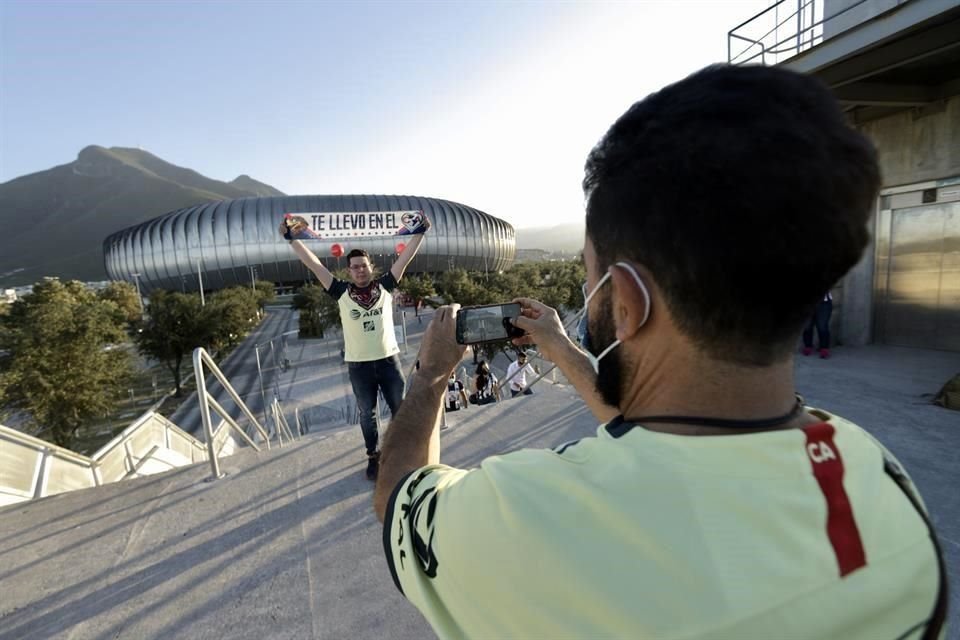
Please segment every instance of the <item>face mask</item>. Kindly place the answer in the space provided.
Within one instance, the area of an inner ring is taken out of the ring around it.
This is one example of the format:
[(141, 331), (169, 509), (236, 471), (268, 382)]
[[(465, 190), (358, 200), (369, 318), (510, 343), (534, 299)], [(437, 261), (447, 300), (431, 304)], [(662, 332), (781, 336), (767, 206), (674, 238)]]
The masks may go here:
[[(586, 319), (590, 300), (595, 296), (610, 277), (612, 272), (608, 270), (590, 293), (585, 297), (584, 310), (584, 317), (585, 329), (581, 343), (595, 373), (599, 373), (599, 362), (615, 348), (621, 344), (621, 340), (616, 339), (598, 355), (594, 354), (588, 326)], [(644, 297), (645, 305), (645, 313), (638, 326), (641, 327), (645, 325), (649, 317), (651, 308), (650, 296), (648, 290), (633, 266), (625, 262), (618, 262), (615, 266), (624, 268), (631, 274)]]

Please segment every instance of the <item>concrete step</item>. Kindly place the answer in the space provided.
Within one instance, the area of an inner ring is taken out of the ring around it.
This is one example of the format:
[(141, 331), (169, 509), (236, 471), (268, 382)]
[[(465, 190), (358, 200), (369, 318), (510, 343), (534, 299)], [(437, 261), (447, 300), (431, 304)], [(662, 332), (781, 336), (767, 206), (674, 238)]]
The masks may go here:
[[(144, 478), (61, 495), (0, 509), (0, 638), (253, 638), (432, 637), (432, 630), (394, 588), (381, 549), (381, 528), (371, 509), (372, 485), (364, 476), (366, 462), (359, 427), (352, 426), (309, 435), (293, 444), (266, 452), (243, 451), (220, 462), (226, 477), (209, 483), (210, 467), (203, 463)], [(487, 455), (522, 446), (549, 446), (593, 432), (594, 423), (583, 405), (568, 389), (544, 386), (535, 395), (453, 413), (441, 438), (445, 463), (473, 465)]]
[[(0, 640), (27, 638), (369, 638), (425, 638), (433, 635), (427, 624), (394, 588), (383, 556), (380, 525), (371, 511), (371, 484), (364, 478), (365, 458), (358, 426), (315, 432), (290, 446), (268, 452), (245, 451), (222, 461), (227, 477), (208, 483), (209, 468), (203, 463), (144, 478), (0, 508)], [(839, 349), (831, 360), (800, 358), (796, 366), (797, 388), (811, 402), (854, 420), (885, 442), (912, 474), (938, 527), (952, 581), (960, 580), (960, 508), (956, 488), (960, 483), (956, 452), (960, 444), (958, 413), (930, 405), (929, 398), (957, 369), (957, 354), (881, 347)], [(443, 462), (470, 467), (487, 456), (522, 447), (550, 447), (596, 432), (595, 420), (570, 387), (540, 384), (533, 395), (448, 414), (449, 428), (441, 433)], [(950, 627), (960, 626), (959, 607), (952, 607)]]

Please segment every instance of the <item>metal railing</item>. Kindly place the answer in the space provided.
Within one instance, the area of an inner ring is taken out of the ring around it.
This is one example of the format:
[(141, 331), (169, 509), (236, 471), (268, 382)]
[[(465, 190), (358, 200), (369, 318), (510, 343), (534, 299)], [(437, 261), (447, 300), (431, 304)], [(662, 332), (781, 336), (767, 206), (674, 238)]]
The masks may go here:
[[(162, 416), (151, 411), (145, 413), (90, 457), (80, 454), (0, 424), (0, 506), (74, 490), (92, 487), (159, 472), (209, 459), (215, 477), (220, 477), (218, 457), (232, 453), (238, 444), (245, 443), (260, 451), (256, 435), (270, 448), (270, 437), (243, 402), (212, 359), (203, 349), (197, 349), (192, 355), (206, 443), (193, 437)], [(209, 395), (205, 383), (204, 364), (255, 427), (254, 438), (246, 433), (219, 403)], [(292, 431), (277, 398), (268, 406), (280, 446), (297, 438), (302, 432), (298, 415), (296, 436)], [(210, 409), (222, 418), (216, 428), (212, 428)]]
[(90, 457), (69, 450), (13, 429), (0, 425), (0, 505), (38, 498), (74, 490), (98, 486), (126, 479), (164, 471), (203, 460), (207, 455), (205, 445), (158, 414), (148, 411)]
[(737, 65), (758, 62), (767, 65), (775, 65), (818, 45), (855, 24), (851, 23), (844, 28), (837, 26), (834, 33), (825, 33), (825, 27), (832, 21), (864, 4), (867, 0), (856, 1), (828, 16), (825, 15), (825, 0), (781, 0), (728, 31), (728, 62)]
[(158, 472), (204, 460), (207, 454), (204, 444), (159, 414), (149, 412), (139, 418), (91, 456), (96, 465), (102, 483), (114, 482), (143, 474)]
[[(219, 466), (218, 445), (221, 451), (226, 447), (230, 439), (230, 435), (239, 436), (242, 441), (256, 450), (262, 450), (255, 441), (254, 436), (259, 436), (269, 451), (270, 447), (270, 436), (230, 384), (225, 376), (204, 348), (198, 346), (193, 353), (193, 361), (197, 395), (212, 474), (212, 480), (222, 477)], [(210, 394), (206, 386), (204, 371), (205, 365), (253, 426), (256, 432), (251, 437)], [(212, 408), (222, 420), (215, 429), (213, 428), (210, 411)], [(278, 422), (276, 432), (280, 435), (282, 428)], [(273, 405), (274, 409), (280, 404), (276, 397)]]
[[(279, 444), (282, 448), (284, 434), (286, 434), (288, 441), (292, 442), (295, 438), (283, 413), (279, 399), (275, 397), (271, 407), (271, 409)], [(298, 420), (298, 438), (301, 433)]]

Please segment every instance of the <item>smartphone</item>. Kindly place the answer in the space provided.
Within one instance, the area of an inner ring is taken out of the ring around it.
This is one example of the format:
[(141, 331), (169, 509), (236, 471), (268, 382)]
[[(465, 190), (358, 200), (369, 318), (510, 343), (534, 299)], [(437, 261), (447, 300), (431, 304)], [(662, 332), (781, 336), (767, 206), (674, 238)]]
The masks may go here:
[(520, 315), (520, 304), (516, 303), (464, 307), (459, 310), (456, 321), (456, 339), (459, 344), (469, 345), (510, 339), (523, 336), (525, 332), (513, 325), (512, 320)]

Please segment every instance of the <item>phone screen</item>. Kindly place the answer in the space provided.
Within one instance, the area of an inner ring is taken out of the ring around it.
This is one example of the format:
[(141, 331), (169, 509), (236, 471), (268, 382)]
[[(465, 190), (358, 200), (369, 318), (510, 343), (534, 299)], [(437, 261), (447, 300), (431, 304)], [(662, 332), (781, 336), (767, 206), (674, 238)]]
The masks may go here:
[(460, 308), (457, 317), (457, 342), (461, 344), (475, 344), (494, 341), (501, 341), (518, 335), (518, 330), (510, 324), (510, 320), (520, 315), (520, 305), (516, 303), (503, 304)]

